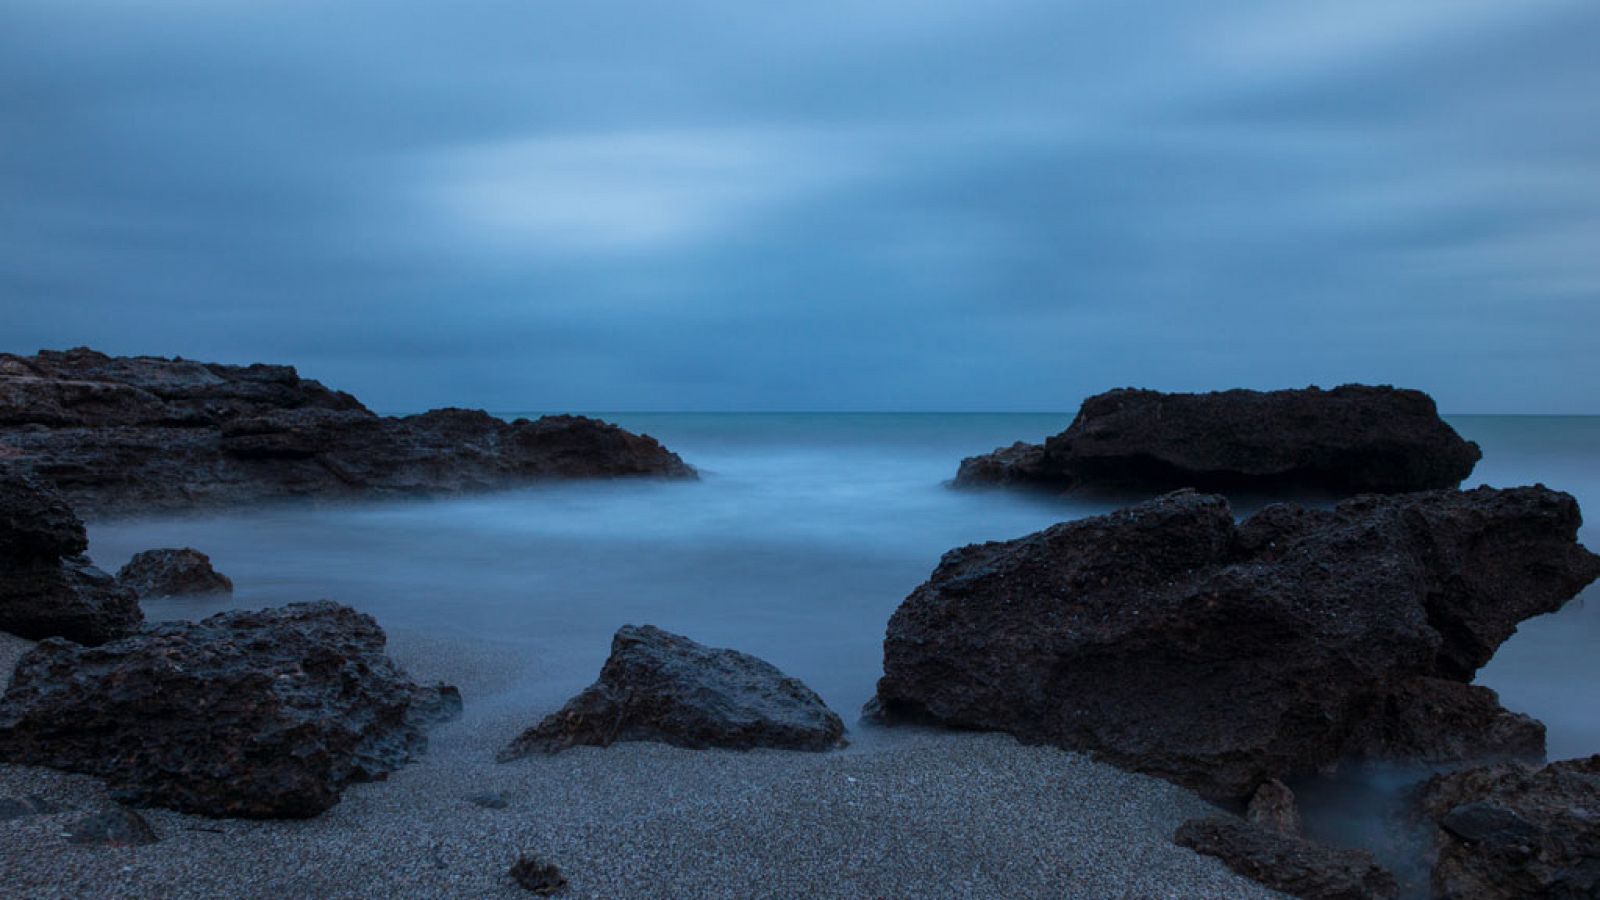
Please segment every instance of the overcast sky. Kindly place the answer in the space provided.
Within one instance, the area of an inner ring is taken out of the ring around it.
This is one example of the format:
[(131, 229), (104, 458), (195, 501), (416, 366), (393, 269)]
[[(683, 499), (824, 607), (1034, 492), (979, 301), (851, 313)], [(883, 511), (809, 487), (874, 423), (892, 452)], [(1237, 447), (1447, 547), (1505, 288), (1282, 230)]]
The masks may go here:
[(0, 350), (74, 346), (235, 362), (287, 362), (388, 412), (451, 404), (503, 410), (1073, 410), (1084, 395), (1122, 384), (1181, 390), (1387, 381), (1431, 390), (1446, 411), (1600, 412), (1600, 4), (1590, 0), (971, 0), (813, 0), (809, 3), (486, 0), (0, 0)]

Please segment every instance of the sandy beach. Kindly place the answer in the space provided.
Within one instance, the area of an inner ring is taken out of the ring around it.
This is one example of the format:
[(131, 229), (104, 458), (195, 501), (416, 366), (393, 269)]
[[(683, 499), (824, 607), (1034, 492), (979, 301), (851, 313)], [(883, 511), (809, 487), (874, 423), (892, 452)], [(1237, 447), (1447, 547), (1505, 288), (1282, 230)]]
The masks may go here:
[[(107, 801), (98, 780), (39, 768), (0, 766), (0, 797), (40, 797), (68, 811), (0, 821), (0, 895), (22, 898), (141, 897), (529, 897), (506, 874), (512, 861), (527, 852), (560, 866), (573, 897), (1266, 897), (1274, 894), (1169, 841), (1179, 823), (1210, 808), (1188, 791), (1051, 748), (1028, 747), (1002, 735), (867, 730), (852, 721), (852, 747), (833, 753), (694, 751), (645, 742), (496, 764), (493, 751), (553, 707), (525, 709), (526, 691), (497, 699), (532, 670), (528, 662), (488, 643), (435, 639), (403, 631), (391, 635), (391, 651), (419, 679), (458, 683), (467, 699), (464, 717), (435, 729), (427, 756), (381, 782), (354, 786), (328, 814), (305, 821), (215, 820), (158, 810), (143, 811), (162, 841), (139, 849), (69, 845), (61, 832), (80, 813)], [(0, 666), (8, 673), (29, 642), (0, 635)], [(505, 808), (483, 808), (469, 797), (500, 794)]]

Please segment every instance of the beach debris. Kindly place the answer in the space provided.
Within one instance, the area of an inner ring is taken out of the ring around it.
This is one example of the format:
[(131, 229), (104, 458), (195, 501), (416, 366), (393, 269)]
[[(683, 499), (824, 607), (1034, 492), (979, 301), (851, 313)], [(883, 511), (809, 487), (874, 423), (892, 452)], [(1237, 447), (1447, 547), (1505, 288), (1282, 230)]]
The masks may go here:
[(135, 555), (117, 573), (116, 578), (119, 583), (135, 592), (141, 599), (201, 595), (232, 595), (233, 581), (213, 569), (209, 556), (191, 547), (146, 550)]
[(550, 896), (562, 891), (567, 887), (567, 880), (556, 866), (531, 855), (523, 855), (511, 867), (509, 873), (513, 880), (522, 888), (537, 895)]
[(954, 483), (963, 486), (993, 485), (1032, 486), (1051, 489), (1098, 488), (1162, 491), (1186, 487), (1214, 490), (1312, 489), (1343, 494), (1402, 492), (1457, 487), (1482, 456), (1477, 444), (1464, 440), (1438, 416), (1434, 401), (1424, 392), (1381, 386), (1346, 385), (1329, 390), (1315, 388), (1270, 391), (1234, 390), (1195, 394), (1119, 389), (1085, 399), (1070, 427), (1039, 445), (1020, 443), (962, 461)]
[(1529, 897), (1586, 898), (1600, 896), (1600, 755), (1537, 766), (1512, 762), (1458, 771), (1432, 778), (1417, 791), (1416, 815), (1429, 826), (1435, 859), (1431, 880), (1435, 897), (1492, 900)]
[(578, 745), (607, 746), (618, 741), (654, 741), (694, 748), (715, 747), (733, 749), (766, 747), (823, 752), (843, 745), (844, 723), (810, 688), (761, 659), (733, 650), (711, 648), (655, 627), (627, 625), (618, 630), (598, 681), (504, 748), (498, 756), (502, 762), (540, 752), (553, 753)]
[(419, 687), (383, 653), (385, 636), (372, 617), (326, 600), (265, 610), (222, 613), (199, 622), (160, 623), (133, 636), (90, 649), (58, 639), (44, 640), (19, 661), (10, 687), (0, 701), (0, 761), (47, 766), (103, 777), (118, 800), (213, 816), (259, 818), (312, 816), (335, 804), (348, 783), (379, 779), (425, 750), (425, 725), (460, 708), (459, 692), (449, 686)]
[(136, 595), (95, 566), (84, 553), (88, 542), (84, 526), (62, 496), (37, 479), (0, 469), (0, 629), (34, 641), (55, 636), (92, 646), (136, 632), (143, 620)]
[(129, 847), (153, 844), (159, 842), (159, 837), (143, 817), (136, 812), (123, 806), (113, 804), (92, 812), (72, 822), (67, 828), (64, 835), (69, 843), (113, 847)]
[(1054, 526), (1015, 540), (968, 546), (946, 554), (931, 577), (907, 598), (890, 620), (876, 708), (883, 718), (998, 730), (1080, 751), (1196, 789), (1209, 798), (1243, 804), (1268, 780), (1320, 773), (1348, 759), (1456, 761), (1508, 756), (1543, 756), (1543, 731), (1536, 721), (1502, 709), (1492, 691), (1467, 684), (1523, 619), (1557, 610), (1600, 573), (1600, 559), (1576, 542), (1580, 513), (1572, 496), (1539, 487), (1360, 496), (1327, 510), (1276, 504), (1237, 524), (1224, 497), (1181, 491), (1113, 513)]
[(1308, 900), (1376, 900), (1398, 897), (1399, 889), (1395, 876), (1377, 864), (1369, 852), (1329, 848), (1291, 834), (1229, 816), (1220, 815), (1188, 820), (1176, 831), (1174, 842), (1202, 854), (1216, 857), (1235, 872), (1276, 890)]

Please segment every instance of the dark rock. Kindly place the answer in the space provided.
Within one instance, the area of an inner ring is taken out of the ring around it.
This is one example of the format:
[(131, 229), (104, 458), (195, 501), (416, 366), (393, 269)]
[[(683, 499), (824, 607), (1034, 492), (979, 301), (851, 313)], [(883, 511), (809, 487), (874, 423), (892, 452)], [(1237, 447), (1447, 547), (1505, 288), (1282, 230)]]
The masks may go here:
[(496, 792), (473, 795), (467, 798), (468, 802), (487, 809), (503, 809), (509, 807), (509, 802), (504, 795)]
[(56, 636), (86, 644), (102, 643), (133, 633), (144, 620), (136, 597), (80, 554), (88, 547), (84, 527), (60, 495), (33, 480), (13, 473), (0, 472), (0, 629), (32, 640)]
[(1434, 845), (1433, 890), (1436, 897), (1452, 900), (1492, 900), (1533, 897), (1572, 900), (1600, 897), (1600, 757), (1596, 756), (1553, 763), (1540, 767), (1510, 762), (1433, 777), (1418, 792), (1418, 811), (1432, 832)]
[(1264, 782), (1256, 789), (1247, 806), (1246, 819), (1254, 824), (1289, 835), (1298, 835), (1302, 833), (1302, 823), (1296, 799), (1291, 789), (1278, 779), (1271, 779)]
[(1210, 797), (1243, 803), (1266, 780), (1321, 772), (1350, 757), (1390, 757), (1423, 749), (1432, 760), (1532, 752), (1537, 734), (1480, 690), (1448, 691), (1453, 706), (1418, 700), (1446, 695), (1416, 678), (1466, 682), (1524, 618), (1556, 610), (1600, 573), (1600, 559), (1575, 542), (1580, 516), (1571, 496), (1537, 487), (1356, 498), (1324, 512), (1272, 506), (1236, 527), (1224, 498), (1181, 491), (1113, 514), (1067, 523), (1012, 541), (970, 546), (947, 553), (931, 578), (908, 597), (889, 622), (878, 701), (886, 716), (994, 730), (1094, 753), (1120, 765), (1177, 781)]
[(348, 783), (379, 779), (420, 753), (427, 745), (422, 723), (452, 704), (435, 688), (418, 687), (383, 652), (385, 636), (371, 617), (327, 601), (259, 611), (223, 613), (196, 623), (167, 623), (100, 647), (88, 648), (55, 639), (43, 641), (19, 661), (11, 685), (0, 702), (0, 762), (54, 767), (103, 777), (119, 800), (208, 815), (258, 818), (312, 816), (335, 804)]
[(512, 865), (509, 874), (520, 887), (535, 894), (547, 896), (561, 891), (569, 884), (557, 867), (532, 856), (523, 856)]
[(119, 805), (113, 805), (80, 818), (67, 827), (66, 837), (69, 843), (114, 847), (127, 847), (149, 845), (159, 842), (159, 837), (144, 819), (136, 812)]
[(498, 759), (506, 761), (539, 752), (555, 753), (575, 745), (607, 746), (618, 741), (656, 741), (693, 748), (714, 747), (738, 749), (761, 747), (822, 751), (843, 745), (844, 722), (809, 688), (760, 659), (732, 650), (710, 648), (652, 626), (625, 626), (617, 631), (599, 680), (502, 750)]
[(1454, 487), (1469, 475), (1482, 453), (1440, 419), (1433, 401), (1424, 392), (1348, 384), (1332, 390), (1227, 391), (1202, 394), (1174, 394), (1132, 389), (1115, 390), (1086, 399), (1068, 429), (1038, 445), (1019, 444), (963, 461), (956, 479), (957, 485), (1026, 484), (1052, 489), (1093, 488), (1160, 490), (1187, 487), (1216, 490), (1244, 488), (1255, 490), (1310, 489), (1347, 493), (1390, 493)]
[(1336, 850), (1318, 845), (1304, 839), (1230, 817), (1217, 816), (1190, 820), (1181, 826), (1173, 839), (1180, 845), (1222, 860), (1232, 871), (1292, 896), (1317, 900), (1367, 900), (1371, 898), (1393, 898), (1399, 894), (1395, 877), (1379, 866), (1367, 852), (1356, 850)]
[(131, 589), (141, 598), (219, 594), (232, 594), (233, 584), (229, 578), (215, 571), (208, 556), (192, 548), (164, 548), (140, 552), (118, 571), (116, 578), (119, 583)]
[(30, 471), (66, 494), (78, 509), (95, 513), (143, 512), (304, 497), (400, 496), (467, 492), (541, 479), (636, 477), (694, 478), (695, 471), (653, 439), (592, 419), (565, 415), (507, 422), (479, 411), (448, 409), (400, 418), (377, 416), (348, 394), (332, 391), (284, 366), (233, 366), (151, 357), (118, 358), (81, 349), (25, 357), (0, 353), (0, 454), (10, 468)]
[(57, 813), (63, 811), (42, 798), (34, 796), (22, 799), (0, 797), (0, 822), (33, 815), (41, 815)]

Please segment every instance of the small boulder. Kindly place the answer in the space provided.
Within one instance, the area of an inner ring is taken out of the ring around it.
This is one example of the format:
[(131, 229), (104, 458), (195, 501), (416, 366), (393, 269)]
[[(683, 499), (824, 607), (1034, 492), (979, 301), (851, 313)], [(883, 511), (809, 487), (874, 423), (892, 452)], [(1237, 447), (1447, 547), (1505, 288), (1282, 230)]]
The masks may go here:
[(732, 650), (710, 648), (652, 626), (628, 626), (618, 629), (599, 680), (502, 750), (498, 759), (506, 761), (539, 752), (554, 753), (576, 745), (606, 746), (619, 741), (655, 741), (693, 748), (716, 747), (744, 750), (760, 746), (820, 752), (843, 745), (844, 722), (808, 687), (759, 658)]
[(557, 893), (566, 888), (568, 882), (557, 867), (533, 856), (522, 856), (512, 866), (509, 873), (518, 886), (532, 893), (543, 896), (549, 896)]
[(0, 822), (27, 816), (53, 814), (62, 810), (43, 798), (36, 796), (24, 798), (0, 797)]
[(1296, 799), (1291, 789), (1278, 779), (1271, 779), (1262, 783), (1256, 790), (1247, 807), (1246, 818), (1251, 823), (1288, 835), (1298, 835), (1302, 833), (1302, 823)]
[(1215, 816), (1186, 821), (1175, 834), (1174, 842), (1202, 854), (1218, 858), (1233, 871), (1283, 893), (1309, 900), (1367, 900), (1398, 897), (1398, 883), (1392, 874), (1378, 865), (1366, 851), (1330, 849), (1296, 836), (1231, 817)]
[(188, 547), (155, 549), (140, 552), (118, 571), (116, 578), (119, 583), (135, 592), (142, 599), (161, 597), (222, 594), (231, 595), (233, 588), (232, 580), (214, 570), (208, 555)]
[(120, 805), (113, 805), (85, 815), (68, 826), (65, 837), (69, 843), (113, 847), (127, 847), (149, 845), (159, 842), (159, 837), (143, 817), (136, 812)]
[(197, 622), (168, 622), (96, 648), (45, 639), (19, 661), (9, 689), (0, 700), (0, 762), (58, 768), (103, 777), (118, 800), (207, 815), (261, 818), (313, 816), (336, 803), (347, 784), (381, 778), (425, 749), (424, 723), (460, 706), (455, 688), (417, 686), (383, 652), (386, 637), (371, 616), (325, 601), (251, 612), (228, 612)]

